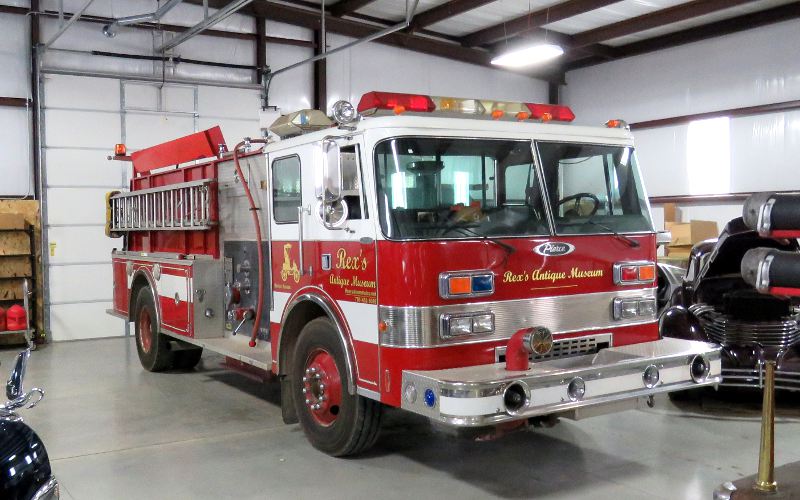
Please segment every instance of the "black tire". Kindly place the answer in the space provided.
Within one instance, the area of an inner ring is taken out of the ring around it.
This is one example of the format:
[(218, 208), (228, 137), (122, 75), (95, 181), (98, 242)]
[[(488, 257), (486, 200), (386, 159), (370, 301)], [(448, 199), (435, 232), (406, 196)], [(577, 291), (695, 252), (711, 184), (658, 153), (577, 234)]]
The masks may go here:
[(180, 370), (192, 370), (199, 362), (202, 356), (203, 350), (202, 348), (188, 348), (179, 350), (173, 351), (173, 359), (172, 364), (173, 368)]
[(135, 335), (138, 355), (143, 368), (152, 372), (164, 371), (172, 365), (173, 357), (168, 337), (159, 333), (155, 303), (153, 293), (149, 287), (144, 287), (138, 293), (135, 303), (133, 319), (135, 326)]
[[(382, 408), (379, 402), (357, 395), (349, 394), (347, 388), (347, 376), (344, 349), (333, 325), (328, 318), (317, 318), (306, 325), (301, 332), (296, 345), (290, 369), (292, 390), (295, 409), (301, 426), (307, 438), (314, 447), (332, 456), (339, 457), (358, 454), (367, 450), (375, 443), (379, 434)], [(306, 374), (307, 363), (312, 356), (323, 351), (331, 356), (335, 364), (341, 383), (340, 400), (333, 423), (324, 426), (314, 415), (313, 411), (306, 402), (306, 395), (302, 392), (306, 386), (303, 378)]]

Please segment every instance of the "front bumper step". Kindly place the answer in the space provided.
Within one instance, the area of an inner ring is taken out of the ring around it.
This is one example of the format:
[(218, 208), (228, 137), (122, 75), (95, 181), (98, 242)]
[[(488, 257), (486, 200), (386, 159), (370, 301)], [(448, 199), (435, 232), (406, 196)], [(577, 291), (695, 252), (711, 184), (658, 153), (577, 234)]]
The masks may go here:
[[(619, 347), (606, 348), (595, 354), (536, 362), (526, 371), (507, 371), (503, 363), (430, 371), (403, 371), (401, 407), (443, 423), (456, 426), (480, 426), (493, 424), (649, 396), (658, 393), (719, 384), (721, 377), (721, 349), (714, 344), (670, 338)], [(699, 370), (701, 360), (705, 363), (707, 370)], [(655, 379), (653, 367), (658, 371)]]

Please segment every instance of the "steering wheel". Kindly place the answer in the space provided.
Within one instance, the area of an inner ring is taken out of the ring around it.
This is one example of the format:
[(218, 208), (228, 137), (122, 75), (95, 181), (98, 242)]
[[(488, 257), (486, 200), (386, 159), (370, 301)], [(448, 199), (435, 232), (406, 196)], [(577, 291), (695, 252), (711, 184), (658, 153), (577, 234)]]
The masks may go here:
[[(569, 210), (574, 210), (576, 215), (581, 217), (592, 216), (599, 210), (601, 203), (598, 197), (591, 193), (582, 192), (560, 199), (556, 204), (556, 208), (571, 201), (574, 201), (574, 207)], [(582, 214), (580, 201), (585, 198), (591, 199), (593, 206), (591, 212), (588, 214)]]

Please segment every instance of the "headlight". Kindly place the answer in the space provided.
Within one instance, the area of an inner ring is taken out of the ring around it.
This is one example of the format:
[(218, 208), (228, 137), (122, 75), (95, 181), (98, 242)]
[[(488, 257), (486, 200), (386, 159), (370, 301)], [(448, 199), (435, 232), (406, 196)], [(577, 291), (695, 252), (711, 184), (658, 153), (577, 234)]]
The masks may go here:
[(656, 299), (652, 297), (642, 297), (626, 298), (616, 297), (613, 302), (613, 316), (615, 320), (627, 319), (639, 317), (652, 317), (656, 315), (657, 311)]
[(489, 333), (494, 331), (494, 315), (491, 313), (477, 315), (472, 317), (472, 333)]
[(468, 317), (454, 317), (450, 319), (449, 335), (453, 336), (460, 335), (468, 335), (472, 333), (472, 318), (467, 316)]
[(453, 315), (447, 314), (441, 316), (441, 336), (446, 339), (454, 337), (489, 334), (494, 331), (494, 314), (490, 312), (475, 312), (477, 313)]

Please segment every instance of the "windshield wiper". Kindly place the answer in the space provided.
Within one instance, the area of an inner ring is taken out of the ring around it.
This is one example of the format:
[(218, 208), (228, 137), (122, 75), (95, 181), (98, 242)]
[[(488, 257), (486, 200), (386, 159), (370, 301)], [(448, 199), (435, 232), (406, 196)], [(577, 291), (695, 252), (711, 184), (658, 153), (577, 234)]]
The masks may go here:
[(499, 246), (505, 250), (509, 255), (513, 254), (516, 250), (514, 247), (496, 238), (491, 237), (486, 235), (482, 235), (474, 231), (467, 227), (459, 226), (451, 226), (449, 230), (461, 230), (473, 235), (479, 238), (493, 243)]
[(640, 247), (640, 243), (636, 240), (625, 235), (621, 234), (610, 227), (601, 223), (596, 222), (590, 218), (585, 222), (589, 224), (595, 225), (613, 234), (617, 238), (629, 244), (631, 248), (636, 248)]

